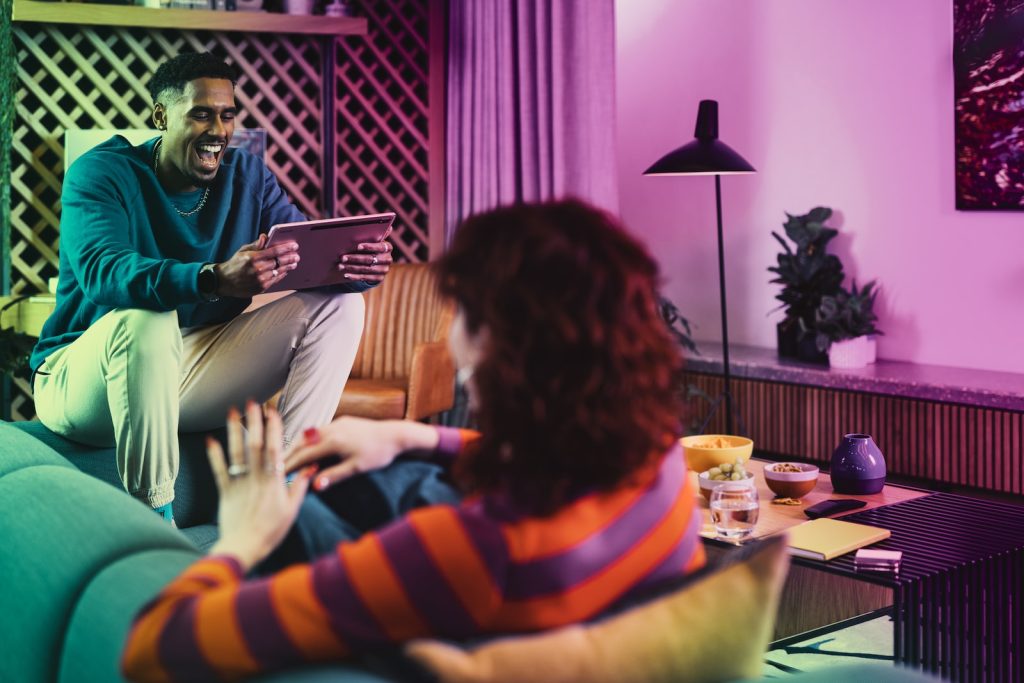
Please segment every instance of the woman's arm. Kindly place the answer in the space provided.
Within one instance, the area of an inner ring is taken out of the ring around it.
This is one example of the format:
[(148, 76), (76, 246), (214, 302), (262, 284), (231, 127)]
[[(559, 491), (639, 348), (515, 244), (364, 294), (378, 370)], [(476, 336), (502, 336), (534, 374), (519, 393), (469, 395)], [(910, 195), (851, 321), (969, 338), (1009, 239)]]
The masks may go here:
[(286, 470), (291, 471), (316, 463), (321, 463), (326, 457), (339, 456), (342, 462), (320, 469), (313, 483), (314, 490), (322, 490), (353, 475), (387, 467), (400, 453), (414, 450), (433, 451), (444, 459), (454, 457), (476, 438), (477, 434), (468, 430), (433, 426), (409, 420), (375, 420), (353, 417), (340, 417), (325, 427), (306, 429), (302, 442), (294, 446), (285, 457)]
[[(247, 432), (243, 432), (237, 410), (228, 414), (228, 459), (217, 442), (209, 443), (208, 454), (220, 495), (219, 521), (222, 535), (209, 556), (192, 565), (139, 613), (129, 635), (122, 663), (126, 677), (138, 681), (198, 681), (243, 676), (304, 662), (335, 660), (366, 647), (428, 635), (468, 636), (484, 629), (499, 605), (507, 553), (500, 527), (478, 513), (448, 506), (420, 509), (381, 531), (338, 546), (337, 551), (311, 564), (296, 565), (268, 578), (246, 581), (243, 574), (276, 546), (291, 525), (314, 469), (308, 466), (290, 486), (284, 486), (280, 417), (272, 410), (264, 423), (258, 405), (247, 406)], [(428, 448), (437, 446), (441, 436), (432, 427), (399, 426), (391, 447)]]
[(418, 510), (380, 532), (338, 546), (337, 551), (311, 564), (296, 565), (266, 579), (243, 581), (240, 563), (228, 556), (209, 557), (195, 563), (140, 612), (129, 635), (123, 659), (124, 674), (132, 681), (199, 681), (246, 676), (308, 662), (337, 660), (370, 647), (426, 636), (462, 638), (485, 631), (500, 604), (506, 555), (500, 529), (489, 521), (446, 505)]

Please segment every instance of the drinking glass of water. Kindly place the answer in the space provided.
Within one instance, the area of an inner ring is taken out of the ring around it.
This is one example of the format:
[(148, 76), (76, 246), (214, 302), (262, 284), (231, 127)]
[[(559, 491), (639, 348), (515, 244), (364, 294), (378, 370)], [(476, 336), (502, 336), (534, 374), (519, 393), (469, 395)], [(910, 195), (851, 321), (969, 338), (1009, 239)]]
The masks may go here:
[(726, 539), (739, 541), (748, 538), (753, 532), (759, 515), (759, 501), (756, 487), (738, 482), (725, 482), (718, 485), (712, 490), (709, 504), (712, 522), (718, 535)]

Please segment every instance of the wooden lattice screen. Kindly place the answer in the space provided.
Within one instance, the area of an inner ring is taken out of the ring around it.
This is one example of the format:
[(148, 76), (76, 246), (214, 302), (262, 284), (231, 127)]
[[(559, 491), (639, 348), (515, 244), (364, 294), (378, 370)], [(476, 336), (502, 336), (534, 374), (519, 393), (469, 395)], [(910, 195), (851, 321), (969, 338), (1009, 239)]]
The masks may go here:
[(389, 3), (366, 3), (363, 8), (370, 27), (366, 40), (336, 40), (334, 98), (336, 105), (333, 134), (336, 164), (334, 182), (337, 214), (345, 215), (367, 210), (394, 210), (398, 215), (393, 240), (398, 258), (415, 262), (428, 260), (428, 49), (428, 13), (426, 0), (393, 1)]
[[(129, 29), (50, 24), (16, 24), (13, 31), (17, 63), (11, 185), (11, 294), (22, 295), (43, 291), (57, 271), (64, 130), (70, 128), (149, 128), (150, 102), (145, 85), (163, 59), (183, 51), (214, 51), (238, 66), (243, 73), (235, 93), (241, 109), (237, 125), (268, 130), (268, 162), (295, 204), (310, 217), (393, 210), (399, 214), (392, 237), (398, 260), (423, 261), (428, 259), (428, 0), (368, 0), (356, 9), (369, 20), (368, 36), (323, 39), (309, 36), (173, 30)], [(11, 409), (13, 419), (28, 419), (34, 415), (28, 382), (16, 379)], [(332, 69), (334, 78), (324, 78), (324, 69)]]

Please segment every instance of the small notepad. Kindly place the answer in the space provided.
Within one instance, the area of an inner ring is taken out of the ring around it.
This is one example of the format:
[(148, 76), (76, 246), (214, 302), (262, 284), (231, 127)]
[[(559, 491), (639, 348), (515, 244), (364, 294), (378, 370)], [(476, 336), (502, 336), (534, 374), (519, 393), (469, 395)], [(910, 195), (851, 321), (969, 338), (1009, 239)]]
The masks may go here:
[(817, 518), (789, 529), (789, 552), (793, 555), (820, 560), (829, 560), (844, 554), (890, 537), (892, 533), (887, 529), (828, 518)]

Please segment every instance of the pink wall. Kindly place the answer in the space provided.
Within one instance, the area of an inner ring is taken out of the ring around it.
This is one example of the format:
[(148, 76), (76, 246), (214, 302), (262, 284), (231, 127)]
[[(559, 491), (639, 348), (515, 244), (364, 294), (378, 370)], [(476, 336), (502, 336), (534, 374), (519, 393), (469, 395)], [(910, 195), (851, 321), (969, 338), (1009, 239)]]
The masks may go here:
[(874, 277), (881, 282), (879, 356), (932, 364), (1024, 372), (1024, 213), (955, 212), (951, 0), (617, 0), (617, 124), (621, 212), (626, 222), (657, 254), (667, 280), (666, 293), (695, 324), (697, 340), (720, 340), (714, 229), (714, 195), (712, 178), (645, 178), (640, 173), (663, 153), (691, 139), (698, 100), (707, 98), (719, 100), (721, 137), (759, 169), (755, 176), (722, 177), (731, 341), (768, 347), (775, 346), (775, 285), (767, 284), (778, 248), (769, 231), (781, 229), (785, 211), (801, 213), (821, 204), (837, 210), (832, 224), (842, 231), (833, 248), (859, 283)]

